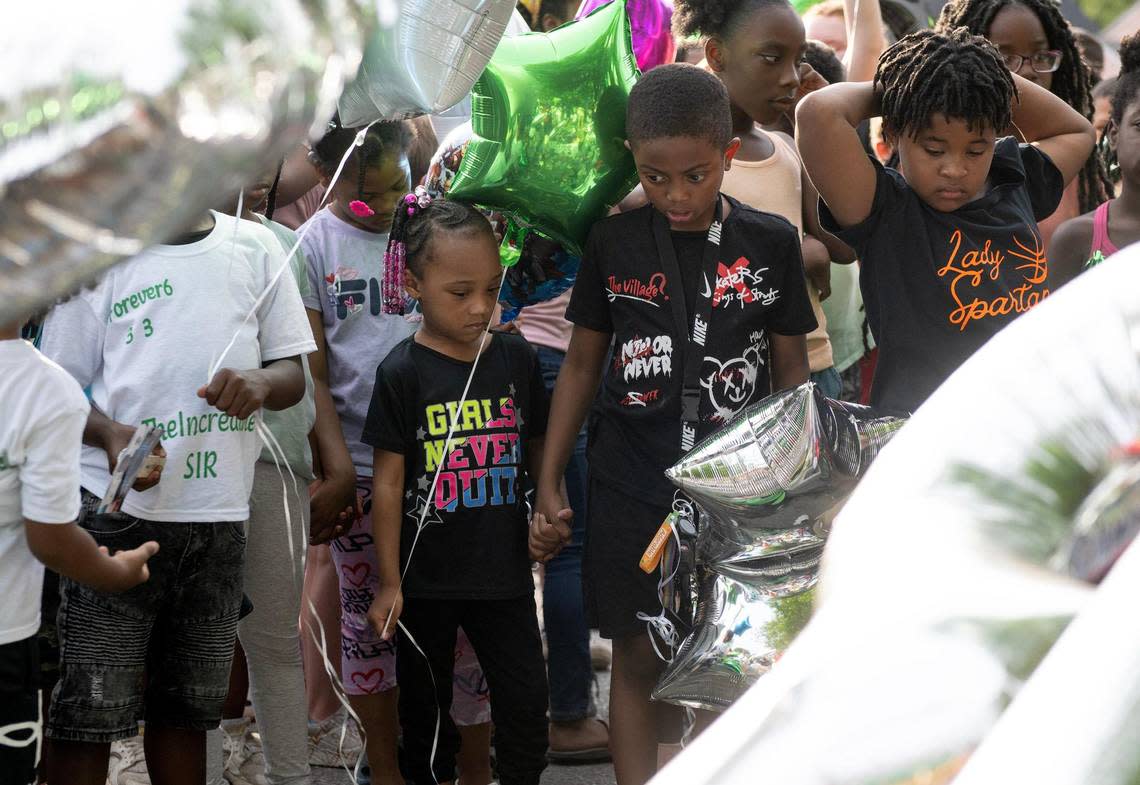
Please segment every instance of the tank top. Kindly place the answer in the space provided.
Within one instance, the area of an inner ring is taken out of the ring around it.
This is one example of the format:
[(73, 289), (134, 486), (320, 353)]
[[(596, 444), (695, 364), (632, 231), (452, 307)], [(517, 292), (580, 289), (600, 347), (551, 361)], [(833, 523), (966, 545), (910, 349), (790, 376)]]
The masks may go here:
[[(779, 215), (795, 225), (802, 238), (803, 228), (801, 161), (793, 145), (781, 134), (760, 131), (773, 143), (774, 153), (762, 161), (733, 161), (723, 180), (721, 191), (743, 203), (762, 211)], [(810, 371), (815, 372), (825, 370), (834, 366), (832, 349), (827, 330), (827, 323), (816, 289), (808, 283), (807, 289), (818, 327), (806, 337)]]
[(1118, 249), (1111, 240), (1108, 233), (1109, 209), (1111, 201), (1100, 204), (1096, 209), (1093, 220), (1093, 235), (1090, 247), (1089, 257), (1085, 264), (1085, 270), (1101, 263), (1108, 257), (1116, 253)]

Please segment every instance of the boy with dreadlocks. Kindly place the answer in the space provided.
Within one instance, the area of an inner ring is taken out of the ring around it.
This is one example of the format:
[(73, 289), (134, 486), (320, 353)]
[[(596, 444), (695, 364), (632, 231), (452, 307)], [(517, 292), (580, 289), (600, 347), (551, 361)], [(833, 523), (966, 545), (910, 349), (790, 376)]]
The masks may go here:
[[(946, 33), (922, 31), (907, 36), (882, 54), (874, 82), (834, 84), (804, 98), (797, 111), (798, 143), (806, 166), (821, 195), (821, 224), (853, 247), (862, 261), (860, 280), (870, 327), (881, 351), (871, 398), (873, 405), (915, 410), (965, 359), (1008, 322), (1049, 294), (1049, 267), (1036, 221), (1054, 212), (1065, 186), (1082, 168), (1094, 144), (1094, 133), (1088, 120), (1051, 93), (1009, 72), (997, 50), (985, 40), (961, 29)], [(886, 135), (899, 152), (899, 170), (887, 169), (865, 154), (855, 129), (862, 120), (881, 114)], [(996, 136), (1014, 123), (1032, 144)]]
[[(1093, 117), (1092, 83), (1090, 71), (1072, 29), (1054, 0), (954, 0), (944, 7), (935, 29), (946, 33), (963, 26), (972, 34), (985, 37), (997, 47), (1002, 61), (1011, 72), (1050, 91), (1089, 120)], [(1091, 211), (1112, 196), (1113, 189), (1100, 157), (1094, 153), (1084, 161), (1078, 177), (1066, 190), (1059, 207), (1039, 224), (1044, 246), (1048, 250), (1054, 232), (1061, 223), (1082, 213)], [(1003, 133), (1016, 136), (1017, 128), (1008, 128)]]

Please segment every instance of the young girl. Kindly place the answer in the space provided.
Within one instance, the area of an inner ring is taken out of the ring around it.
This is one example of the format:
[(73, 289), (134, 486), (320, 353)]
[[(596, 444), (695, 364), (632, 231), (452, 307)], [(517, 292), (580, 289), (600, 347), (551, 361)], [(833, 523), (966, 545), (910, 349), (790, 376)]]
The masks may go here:
[(539, 460), (546, 418), (546, 394), (535, 353), (521, 336), (485, 332), (496, 307), (502, 277), (497, 243), (487, 219), (468, 205), (431, 199), (422, 188), (397, 207), (388, 258), (406, 256), (405, 287), (422, 307), (423, 319), (417, 332), (394, 348), (375, 373), (375, 385), (362, 438), (375, 448), (372, 532), (379, 554), (379, 589), (368, 615), (376, 631), (389, 641), (399, 621), (398, 651), (399, 707), (407, 765), (414, 783), (453, 782), (459, 737), (450, 716), (456, 633), (461, 624), (483, 665), (491, 694), (500, 782), (506, 785), (534, 785), (545, 765), (547, 688), (528, 554), (524, 470)]
[(707, 67), (725, 84), (730, 98), (734, 133), (742, 142), (723, 181), (722, 192), (753, 207), (782, 216), (794, 225), (803, 239), (805, 231), (814, 238), (805, 243), (803, 256), (812, 308), (819, 327), (806, 338), (812, 378), (829, 397), (838, 398), (842, 390), (820, 301), (829, 294), (831, 257), (846, 264), (854, 260), (851, 250), (818, 228), (815, 190), (804, 174), (792, 140), (785, 135), (766, 131), (760, 126), (773, 124), (794, 107), (804, 61), (806, 43), (803, 24), (788, 0), (749, 0), (745, 2), (694, 0), (679, 0), (675, 5), (674, 25), (681, 35), (704, 35)]
[(1121, 46), (1122, 69), (1116, 84), (1110, 120), (1106, 130), (1111, 146), (1115, 151), (1121, 175), (1122, 189), (1119, 197), (1100, 205), (1096, 210), (1065, 222), (1057, 231), (1050, 255), (1059, 284), (1069, 281), (1087, 267), (1095, 265), (1124, 247), (1140, 240), (1140, 99), (1140, 34), (1125, 39)]
[[(336, 495), (346, 477), (353, 482), (364, 516), (331, 544), (341, 595), (342, 680), (367, 737), (367, 756), (375, 783), (402, 783), (397, 762), (397, 724), (395, 644), (381, 639), (370, 626), (366, 615), (378, 585), (378, 570), (370, 517), (373, 480), (373, 451), (361, 440), (372, 392), (372, 378), (389, 351), (414, 331), (414, 325), (401, 316), (382, 313), (381, 268), (395, 204), (410, 188), (410, 168), (406, 152), (412, 138), (406, 122), (376, 123), (367, 132), (361, 146), (354, 149), (340, 177), (330, 190), (329, 205), (310, 218), (302, 246), (308, 260), (309, 294), (305, 299), (318, 348), (312, 362), (313, 378), (328, 385), (351, 457), (351, 466), (322, 466), (329, 495)], [(322, 183), (327, 189), (343, 155), (354, 145), (359, 129), (343, 128), (335, 118), (327, 134), (314, 145), (310, 159), (320, 171)], [(485, 696), (472, 689), (463, 694), (462, 715), (465, 725), (478, 726), (465, 750), (481, 761), (490, 739)], [(469, 653), (460, 664), (468, 677), (461, 683), (480, 685), (475, 660)], [(324, 487), (313, 495), (315, 505)]]
[[(821, 209), (822, 224), (854, 247), (862, 264), (860, 281), (870, 326), (881, 351), (871, 401), (885, 407), (913, 410), (989, 337), (1050, 292), (1048, 263), (1036, 221), (1054, 211), (1064, 187), (1084, 166), (1095, 139), (1090, 123), (1058, 97), (1008, 71), (998, 51), (983, 39), (960, 29), (946, 34), (923, 31), (907, 36), (882, 55), (874, 82), (832, 85), (804, 98), (797, 111), (798, 142), (807, 168), (827, 207)], [(885, 169), (866, 155), (855, 129), (865, 118), (883, 116), (883, 130), (899, 153), (900, 170)], [(996, 136), (1013, 122), (1033, 144)]]
[[(944, 7), (936, 27), (941, 32), (946, 33), (959, 27), (966, 27), (974, 35), (984, 36), (996, 46), (1005, 65), (1013, 73), (1051, 92), (1089, 120), (1093, 115), (1090, 74), (1072, 29), (1061, 13), (1060, 6), (1052, 0), (954, 0)], [(1044, 247), (1048, 251), (1054, 231), (1061, 223), (1082, 213), (1094, 209), (1112, 195), (1112, 187), (1099, 157), (1094, 154), (1086, 159), (1077, 178), (1066, 191), (1058, 209), (1039, 223)], [(1017, 128), (1009, 128), (998, 132), (1016, 136)]]

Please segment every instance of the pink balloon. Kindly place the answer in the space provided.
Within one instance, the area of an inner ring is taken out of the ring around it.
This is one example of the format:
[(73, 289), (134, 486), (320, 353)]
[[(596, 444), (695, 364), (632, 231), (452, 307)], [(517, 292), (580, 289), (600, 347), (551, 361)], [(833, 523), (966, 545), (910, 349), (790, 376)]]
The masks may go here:
[[(625, 0), (631, 24), (633, 47), (639, 67), (643, 72), (661, 64), (673, 62), (675, 53), (675, 44), (671, 31), (672, 7), (661, 0)], [(613, 0), (586, 0), (575, 19), (580, 19), (588, 15), (597, 8)]]

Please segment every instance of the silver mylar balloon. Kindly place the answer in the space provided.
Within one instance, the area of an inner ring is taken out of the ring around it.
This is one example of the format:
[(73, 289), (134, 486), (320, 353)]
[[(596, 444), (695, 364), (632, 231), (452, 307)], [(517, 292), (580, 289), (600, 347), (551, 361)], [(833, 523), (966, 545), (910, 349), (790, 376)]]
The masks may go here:
[(209, 207), (227, 202), (237, 190), (266, 169), (330, 115), (345, 76), (360, 61), (355, 9), (342, 0), (167, 0), (149, 3), (106, 0), (94, 3), (14, 3), (7, 6), (0, 41), (0, 324), (21, 319), (98, 276), (102, 270), (187, 227)]
[(345, 126), (356, 126), (380, 119), (400, 119), (421, 114), (442, 112), (465, 98), (486, 66), (503, 36), (515, 6), (514, 0), (398, 0), (377, 0), (377, 17), (366, 44), (363, 60), (356, 78), (347, 86), (339, 102), (340, 119)]
[(752, 405), (721, 430), (704, 440), (666, 472), (670, 479), (696, 501), (710, 517), (730, 525), (788, 528), (811, 526), (816, 518), (843, 500), (879, 450), (906, 421), (901, 417), (880, 414), (869, 408), (825, 399), (810, 381), (794, 389), (782, 391)]
[(1122, 462), (1113, 467), (1082, 503), (1074, 516), (1072, 532), (1052, 560), (1052, 566), (1082, 580), (1099, 583), (1132, 542), (1140, 528), (1140, 463), (1134, 453), (1123, 458)]
[(701, 709), (722, 710), (728, 707), (773, 666), (783, 651), (806, 624), (810, 616), (820, 560), (820, 549), (809, 552), (762, 560), (749, 565), (715, 565), (701, 576), (692, 632), (685, 638), (653, 692), (653, 699)]

